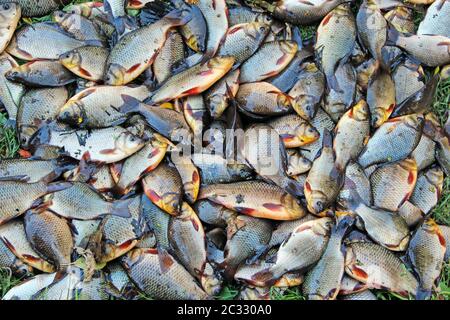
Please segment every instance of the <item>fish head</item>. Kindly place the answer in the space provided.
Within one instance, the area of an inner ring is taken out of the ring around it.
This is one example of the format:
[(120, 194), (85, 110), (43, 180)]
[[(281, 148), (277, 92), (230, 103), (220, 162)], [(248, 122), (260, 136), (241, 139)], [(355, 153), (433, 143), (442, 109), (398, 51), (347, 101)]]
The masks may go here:
[(314, 96), (308, 95), (299, 95), (299, 96), (292, 100), (292, 106), (297, 113), (298, 114), (303, 118), (306, 120), (310, 120), (313, 119), (316, 112), (316, 99)]
[(292, 99), (288, 96), (280, 92), (280, 93), (277, 94), (277, 104), (280, 109), (284, 110), (288, 111), (287, 110), (291, 109), (292, 103)]
[(66, 103), (59, 111), (57, 116), (57, 120), (75, 127), (83, 127), (87, 120), (86, 112), (85, 112), (83, 103), (78, 100), (71, 100)]
[(305, 123), (300, 123), (295, 129), (295, 136), (304, 144), (309, 144), (319, 139), (321, 134), (317, 131), (318, 130), (308, 123), (304, 122)]
[(105, 74), (104, 80), (105, 84), (105, 85), (109, 85), (118, 86), (125, 84), (125, 77), (126, 71), (124, 67), (117, 64), (110, 64)]
[[(421, 130), (425, 120), (424, 119), (423, 115), (419, 114), (412, 114), (410, 115), (404, 116), (403, 120), (405, 121), (405, 124), (417, 130)], [(439, 120), (437, 120), (437, 123), (439, 123)]]
[(328, 196), (323, 193), (317, 190), (306, 190), (308, 189), (305, 183), (305, 194), (306, 196), (309, 192), (309, 196), (307, 196), (307, 202), (308, 210), (312, 212), (313, 213), (318, 214), (322, 212), (326, 209), (327, 209), (328, 203)]
[(270, 29), (269, 25), (262, 22), (251, 22), (253, 23), (246, 24), (244, 30), (245, 34), (255, 39), (260, 40), (266, 37)]
[(116, 149), (130, 155), (135, 153), (137, 151), (144, 145), (144, 141), (140, 138), (134, 135), (130, 132), (126, 131), (127, 132), (123, 132), (116, 138), (115, 145)]
[(21, 6), (16, 3), (12, 2), (8, 2), (0, 5), (0, 13), (2, 17), (7, 17), (20, 16), (21, 14)]
[(383, 108), (378, 108), (374, 110), (371, 119), (371, 126), (375, 128), (379, 128), (383, 123), (385, 123), (389, 116), (389, 115), (385, 109)]
[(55, 11), (52, 15), (52, 20), (62, 25), (65, 25), (69, 22), (67, 21), (72, 15), (72, 14), (64, 12), (65, 11)]
[(75, 50), (65, 53), (64, 54), (60, 56), (60, 61), (66, 68), (71, 69), (75, 68), (81, 65), (82, 59), (80, 53), (75, 48)]
[(220, 94), (216, 94), (214, 95), (213, 95), (208, 98), (209, 106), (210, 113), (212, 118), (219, 118), (223, 113), (227, 107), (228, 105), (228, 98), (224, 95)]
[(367, 104), (364, 100), (360, 100), (353, 108), (352, 112), (351, 110), (352, 118), (358, 121), (367, 121), (369, 118), (370, 112)]
[(444, 174), (442, 170), (439, 166), (435, 166), (426, 171), (425, 175), (428, 181), (429, 181), (435, 186), (442, 186), (444, 182)]
[(202, 52), (206, 49), (205, 48), (204, 44), (197, 40), (199, 39), (193, 34), (190, 34), (185, 40), (188, 47), (197, 52)]

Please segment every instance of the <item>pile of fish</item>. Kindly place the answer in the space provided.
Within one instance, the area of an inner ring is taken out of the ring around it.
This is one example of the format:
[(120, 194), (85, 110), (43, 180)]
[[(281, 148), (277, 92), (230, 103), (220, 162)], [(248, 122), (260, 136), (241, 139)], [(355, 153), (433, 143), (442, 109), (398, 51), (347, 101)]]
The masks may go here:
[[(450, 254), (450, 226), (438, 225), (431, 215), (442, 196), (446, 177), (450, 174), (450, 121), (434, 113), (432, 107), (438, 84), (448, 78), (450, 59), (450, 1), (364, 0), (361, 4), (343, 0), (288, 1), (174, 0), (170, 1), (106, 0), (102, 2), (71, 3), (60, 0), (0, 0), (0, 100), (8, 119), (6, 125), (15, 128), (20, 145), (20, 158), (0, 160), (0, 268), (21, 279), (2, 299), (164, 299), (215, 299), (228, 287), (239, 289), (238, 299), (270, 299), (272, 287), (279, 292), (295, 287), (308, 299), (376, 299), (377, 289), (408, 298), (427, 299), (439, 296), (439, 281)], [(305, 25), (318, 25), (314, 39), (301, 39)], [(414, 23), (417, 12), (423, 16), (417, 30)]]

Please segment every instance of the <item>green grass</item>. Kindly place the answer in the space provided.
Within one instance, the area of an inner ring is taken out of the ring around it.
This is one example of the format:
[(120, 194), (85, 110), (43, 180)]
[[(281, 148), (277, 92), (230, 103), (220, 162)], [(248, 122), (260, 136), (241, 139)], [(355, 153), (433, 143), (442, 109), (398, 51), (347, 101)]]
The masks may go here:
[(10, 269), (0, 268), (0, 299), (13, 287), (20, 283), (22, 279), (12, 276), (11, 271)]

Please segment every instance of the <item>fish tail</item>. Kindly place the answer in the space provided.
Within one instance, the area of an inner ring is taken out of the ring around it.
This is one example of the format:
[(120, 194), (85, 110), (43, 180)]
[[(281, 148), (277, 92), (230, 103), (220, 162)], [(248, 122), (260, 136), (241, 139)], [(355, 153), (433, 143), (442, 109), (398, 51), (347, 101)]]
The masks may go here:
[(355, 217), (354, 217), (350, 215), (347, 215), (341, 219), (338, 223), (335, 228), (335, 233), (338, 237), (343, 238), (347, 232), (353, 225), (355, 221)]
[(121, 97), (124, 102), (124, 103), (119, 109), (120, 112), (124, 114), (137, 113), (140, 111), (141, 103), (143, 103), (139, 100), (131, 96), (122, 93)]
[(164, 18), (164, 19), (169, 21), (170, 22), (172, 26), (181, 26), (187, 24), (192, 18), (192, 16), (191, 11), (185, 8), (186, 9), (177, 9), (173, 10), (167, 14)]
[(431, 290), (429, 290), (425, 289), (420, 286), (419, 287), (417, 290), (416, 296), (416, 300), (428, 300), (431, 296), (432, 293)]
[(390, 45), (391, 46), (396, 45), (399, 39), (400, 35), (400, 33), (394, 28), (389, 28), (388, 31), (386, 43), (386, 45)]
[(73, 184), (70, 182), (57, 182), (53, 183), (47, 184), (46, 193), (52, 193), (64, 190), (69, 188), (72, 187)]
[(129, 218), (131, 215), (129, 208), (129, 206), (133, 200), (134, 199), (128, 199), (124, 200), (118, 200), (113, 202), (110, 214), (116, 216), (125, 218)]
[(358, 192), (357, 191), (355, 182), (350, 178), (347, 178), (345, 182), (346, 188), (348, 189), (349, 195), (346, 197), (345, 204), (346, 207), (351, 210), (355, 210), (363, 201)]

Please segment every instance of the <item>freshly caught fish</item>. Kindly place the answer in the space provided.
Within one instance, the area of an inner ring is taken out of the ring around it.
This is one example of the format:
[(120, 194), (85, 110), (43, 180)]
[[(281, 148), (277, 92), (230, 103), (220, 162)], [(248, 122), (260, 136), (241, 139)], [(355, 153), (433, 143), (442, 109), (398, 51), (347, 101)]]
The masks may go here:
[(338, 199), (338, 204), (342, 205), (344, 203), (350, 199), (348, 198), (352, 196), (351, 190), (355, 188), (356, 184), (356, 191), (363, 202), (368, 206), (372, 205), (372, 194), (371, 190), (370, 181), (366, 175), (363, 169), (358, 164), (354, 162), (350, 162), (346, 167), (345, 171), (345, 175), (344, 184), (339, 194)]
[(197, 95), (193, 96), (186, 97), (183, 103), (183, 113), (186, 121), (190, 127), (194, 135), (194, 138), (202, 138), (204, 123), (208, 113), (204, 100), (203, 95)]
[(142, 180), (143, 189), (148, 198), (157, 206), (169, 214), (176, 216), (180, 213), (181, 205), (181, 201), (183, 194), (183, 184), (180, 175), (175, 167), (166, 163), (160, 163), (157, 168), (147, 174)]
[(287, 176), (286, 172), (287, 168), (287, 156), (284, 144), (280, 138), (279, 133), (270, 126), (266, 124), (252, 124), (245, 132), (242, 139), (242, 145), (239, 150), (247, 163), (254, 169), (256, 173), (264, 179), (268, 180), (295, 196), (303, 196), (303, 191), (302, 186)]
[(318, 152), (322, 149), (324, 133), (325, 129), (331, 132), (335, 129), (335, 124), (328, 114), (321, 108), (318, 108), (317, 112), (313, 119), (310, 120), (311, 125), (316, 128), (316, 129), (320, 134), (320, 138), (316, 141), (306, 146), (302, 147), (302, 154), (311, 161), (314, 161)]
[(10, 3), (12, 2), (18, 4), (22, 10), (22, 15), (25, 17), (40, 17), (48, 14), (56, 10), (62, 5), (68, 4), (71, 0), (43, 0), (39, 1), (29, 0), (0, 0), (0, 4)]
[(338, 65), (334, 75), (339, 85), (339, 89), (335, 89), (331, 88), (328, 93), (324, 95), (323, 100), (322, 107), (334, 121), (334, 122), (338, 122), (340, 118), (344, 115), (346, 111), (350, 109), (357, 100), (357, 76), (354, 67), (349, 63), (348, 63)]
[(345, 262), (344, 253), (342, 249), (342, 241), (347, 231), (353, 223), (353, 218), (346, 216), (337, 224), (339, 225), (333, 227), (327, 246), (321, 258), (311, 271), (307, 272), (302, 288), (303, 293), (308, 297), (308, 300), (335, 300), (339, 292), (342, 279), (344, 272)]
[(393, 162), (402, 160), (409, 156), (419, 143), (424, 123), (424, 118), (420, 115), (415, 114), (413, 115), (398, 117), (387, 121), (374, 133), (361, 153), (358, 160), (360, 165), (366, 168), (374, 164), (377, 164), (385, 162)]
[(418, 228), (411, 239), (411, 242), (407, 252), (409, 260), (419, 278), (419, 284), (416, 297), (417, 299), (422, 300), (428, 299), (431, 295), (440, 277), (442, 267), (446, 250), (446, 241), (438, 225), (432, 219), (428, 219)]
[(76, 79), (71, 72), (66, 69), (62, 64), (56, 61), (48, 60), (35, 60), (14, 68), (13, 68), (4, 75), (9, 81), (18, 82), (27, 86), (36, 87), (60, 87), (76, 81)]
[(192, 204), (196, 201), (199, 193), (201, 181), (200, 177), (200, 173), (198, 169), (193, 162), (189, 156), (183, 155), (176, 155), (172, 154), (172, 160), (179, 174), (183, 184), (183, 190), (187, 201)]
[(403, 103), (403, 101), (424, 87), (424, 72), (421, 66), (410, 59), (406, 59), (399, 63), (394, 70), (392, 76), (393, 81), (394, 79), (396, 94), (396, 101), (399, 105)]
[(253, 178), (253, 170), (245, 164), (231, 162), (217, 154), (201, 153), (194, 153), (191, 157), (193, 162), (200, 172), (200, 180), (205, 184), (229, 183), (246, 180)]
[[(358, 89), (359, 89), (364, 92), (366, 92), (368, 87), (369, 81), (369, 80), (372, 75), (377, 69), (379, 66), (377, 60), (376, 60), (372, 58), (368, 60), (367, 60), (362, 63), (355, 69), (356, 73)], [(395, 72), (394, 70), (393, 80), (396, 81), (395, 76)], [(396, 90), (397, 88), (397, 83), (396, 85)]]
[(63, 11), (68, 12), (74, 14), (78, 14), (88, 18), (94, 18), (99, 16), (102, 17), (106, 17), (106, 13), (102, 2), (96, 1), (89, 1), (91, 2), (77, 3), (71, 4), (64, 7)]
[(130, 217), (130, 199), (126, 200), (106, 201), (102, 195), (100, 194), (89, 185), (82, 182), (64, 182), (65, 189), (53, 193), (44, 200), (48, 205), (48, 209), (63, 217), (70, 219), (87, 220), (91, 220), (96, 219), (104, 215), (113, 215), (121, 217)]
[(223, 262), (219, 266), (219, 268), (223, 269), (225, 278), (229, 280), (232, 280), (238, 268), (245, 260), (253, 257), (264, 249), (270, 238), (272, 227), (270, 223), (266, 220), (241, 215), (237, 215), (228, 220), (227, 231), (227, 241), (224, 252), (225, 253)]
[(43, 125), (48, 121), (56, 120), (58, 111), (66, 102), (68, 98), (68, 90), (64, 87), (59, 87), (57, 88), (52, 88), (32, 89), (27, 91), (22, 98), (19, 107), (17, 115), (17, 128), (19, 140), (23, 148), (28, 148), (30, 141), (41, 125)]
[(98, 256), (96, 256), (96, 260), (100, 263), (105, 263), (115, 259), (125, 254), (136, 246), (137, 240), (144, 234), (145, 226), (145, 222), (141, 208), (141, 196), (138, 196), (131, 199), (128, 207), (130, 215), (129, 217), (107, 216), (102, 220), (100, 227), (100, 232), (102, 233), (101, 242), (101, 248)]
[(342, 296), (341, 298), (340, 296), (340, 300), (363, 300), (367, 301), (372, 300), (378, 300), (377, 296), (369, 290), (365, 290), (360, 292)]
[(394, 253), (379, 245), (368, 242), (355, 242), (348, 245), (346, 249), (345, 268), (345, 272), (351, 277), (365, 284), (370, 288), (377, 289), (385, 289), (406, 296), (416, 293), (418, 285), (417, 281), (411, 272), (407, 270), (401, 260)]
[(132, 87), (124, 86), (117, 87), (111, 86), (96, 86), (85, 89), (71, 98), (67, 102), (59, 111), (58, 120), (66, 123), (77, 128), (88, 128), (92, 129), (99, 128), (106, 128), (123, 123), (128, 117), (118, 110), (123, 104), (123, 95), (134, 97), (136, 99), (143, 99), (148, 95), (149, 91), (145, 86)]
[(73, 241), (71, 229), (67, 220), (56, 215), (52, 212), (44, 209), (29, 210), (25, 215), (24, 222), (25, 230), (27, 238), (33, 248), (38, 254), (40, 256), (51, 264), (55, 266), (57, 270), (64, 272), (71, 262), (71, 256), (73, 249), (74, 242)]
[(264, 117), (286, 115), (284, 114), (292, 113), (292, 101), (289, 96), (281, 92), (278, 88), (267, 82), (254, 82), (240, 85), (236, 97), (236, 101), (240, 109), (246, 113), (255, 117)]
[(45, 260), (41, 258), (37, 252), (33, 249), (28, 240), (25, 232), (25, 228), (22, 220), (15, 219), (8, 223), (0, 226), (0, 239), (15, 256), (28, 265), (38, 270), (48, 273), (55, 271), (55, 267)]
[(131, 189), (140, 179), (144, 175), (157, 167), (165, 157), (168, 145), (164, 140), (157, 137), (155, 134), (146, 144), (143, 148), (133, 155), (125, 160), (123, 164), (119, 180), (114, 188), (121, 194), (127, 194)]
[(282, 0), (274, 3), (258, 0), (247, 0), (247, 2), (259, 6), (269, 11), (273, 17), (282, 21), (288, 22), (295, 25), (309, 25), (318, 21), (337, 6), (346, 1), (340, 0), (325, 1), (323, 0), (316, 0), (313, 2), (304, 2), (289, 0)]
[(73, 220), (71, 221), (73, 228), (74, 232), (73, 230), (74, 248), (79, 247), (84, 249), (88, 248), (88, 244), (92, 238), (93, 240), (99, 229), (100, 224), (102, 220)]
[(318, 131), (305, 120), (301, 117), (297, 115), (292, 114), (276, 118), (267, 122), (273, 129), (275, 129), (280, 136), (286, 148), (295, 148), (303, 146), (314, 142), (319, 139), (320, 135)]
[(418, 172), (430, 166), (435, 162), (436, 144), (433, 140), (424, 134), (423, 134), (417, 146), (411, 154), (411, 158), (415, 160), (417, 164)]
[(71, 267), (60, 277), (55, 277), (55, 281), (47, 287), (43, 288), (30, 298), (32, 300), (74, 300), (76, 295), (76, 287), (84, 280), (83, 270), (77, 267)]
[(372, 189), (373, 203), (376, 207), (390, 211), (396, 212), (404, 202), (410, 199), (416, 184), (418, 172), (417, 165), (413, 159), (408, 158), (398, 162), (382, 165), (371, 174), (370, 179)]
[(169, 227), (171, 216), (157, 206), (145, 195), (143, 195), (141, 201), (142, 210), (142, 214), (149, 228), (155, 236), (158, 249), (165, 251), (169, 251), (171, 247), (169, 240)]
[(352, 278), (345, 274), (343, 275), (339, 290), (339, 296), (342, 296), (354, 294), (366, 291), (368, 287), (364, 284)]
[[(215, 119), (220, 118), (225, 111), (229, 105), (229, 100), (235, 97), (239, 89), (239, 85), (240, 69), (235, 69), (237, 70), (231, 71), (205, 92), (204, 99), (206, 105), (210, 112), (211, 116)], [(233, 96), (229, 97), (230, 92)]]
[[(0, 209), (0, 225), (4, 224), (8, 221), (19, 216), (32, 207), (38, 205), (42, 201), (38, 200), (45, 195), (71, 187), (69, 183), (62, 182), (48, 183), (44, 181), (40, 181), (33, 183), (27, 183), (19, 181), (2, 181), (0, 184), (0, 201), (2, 205)], [(25, 198), (24, 195), (28, 195)]]
[(210, 58), (214, 56), (218, 50), (220, 45), (225, 41), (226, 33), (228, 29), (229, 25), (228, 20), (228, 8), (225, 0), (216, 0), (212, 2), (208, 0), (199, 0), (195, 1), (189, 1), (199, 8), (205, 20), (207, 28), (207, 39), (205, 51), (205, 57)]
[(291, 150), (287, 150), (288, 162), (288, 167), (286, 172), (290, 177), (295, 176), (303, 174), (307, 172), (311, 169), (312, 165), (312, 162), (302, 155), (301, 154), (301, 153), (294, 149), (289, 149)]
[(179, 73), (171, 77), (165, 82), (155, 91), (151, 94), (150, 98), (146, 100), (146, 103), (151, 104), (155, 104), (165, 102), (186, 96), (200, 94), (208, 89), (219, 80), (230, 70), (234, 63), (235, 59), (232, 57), (215, 57), (202, 64), (198, 64)]
[(17, 115), (19, 102), (24, 93), (25, 89), (23, 85), (14, 83), (10, 81), (6, 78), (5, 73), (18, 66), (17, 62), (13, 58), (4, 52), (0, 57), (0, 101), (4, 107), (8, 114), (8, 120), (7, 125), (14, 127), (16, 123), (16, 119)]
[(189, 14), (180, 10), (175, 10), (153, 24), (145, 26), (125, 34), (112, 49), (107, 61), (106, 72), (104, 78), (105, 84), (117, 86), (127, 84), (135, 79), (146, 70), (149, 66), (153, 64), (159, 51), (163, 46), (168, 36), (170, 30), (177, 26), (183, 25), (190, 20)]
[[(287, 272), (297, 271), (302, 272), (316, 264), (326, 249), (330, 234), (332, 222), (331, 218), (322, 218), (316, 220), (305, 222), (293, 230), (289, 238), (283, 242), (276, 256), (276, 261), (272, 266), (265, 270), (261, 271), (253, 276), (253, 280), (258, 281), (266, 285), (272, 284)], [(302, 252), (302, 254), (297, 253)]]
[(394, 117), (408, 114), (417, 113), (425, 113), (430, 111), (430, 106), (434, 99), (438, 84), (440, 79), (440, 75), (434, 75), (423, 87), (413, 94), (407, 98), (400, 104), (397, 107), (392, 114)]
[(335, 200), (344, 181), (344, 172), (338, 168), (335, 162), (336, 158), (332, 143), (332, 134), (328, 131), (324, 131), (322, 150), (313, 163), (312, 167), (308, 174), (305, 184), (304, 191), (307, 203), (308, 211), (317, 215), (329, 208)]
[(235, 57), (234, 69), (238, 68), (241, 64), (254, 55), (261, 45), (266, 37), (270, 29), (270, 26), (261, 22), (252, 22), (250, 23), (246, 23), (235, 25), (228, 29), (224, 43), (220, 47), (217, 55), (224, 56), (230, 56)]
[(413, 10), (409, 8), (401, 6), (398, 6), (385, 14), (384, 17), (389, 23), (401, 33), (412, 34), (416, 31), (415, 30)]
[(185, 201), (182, 205), (181, 214), (171, 220), (169, 228), (169, 239), (174, 249), (175, 255), (186, 268), (201, 284), (204, 291), (211, 295), (217, 295), (221, 289), (221, 282), (214, 274), (212, 267), (207, 261), (205, 234), (202, 224), (196, 213)]
[(36, 293), (52, 284), (55, 281), (56, 273), (52, 273), (48, 274), (39, 274), (27, 279), (24, 281), (13, 287), (3, 296), (2, 300), (31, 300)]
[(24, 277), (29, 275), (33, 273), (33, 268), (20, 260), (8, 247), (1, 239), (0, 242), (0, 268), (5, 269), (9, 269), (14, 276), (20, 277)]
[(450, 174), (450, 136), (446, 132), (440, 125), (439, 121), (433, 113), (431, 113), (426, 115), (426, 119), (424, 127), (424, 132), (427, 136), (431, 137), (436, 144), (436, 159), (447, 176)]
[(152, 67), (153, 73), (158, 83), (162, 83), (168, 79), (172, 76), (172, 72), (173, 66), (183, 60), (185, 55), (185, 51), (182, 37), (176, 30), (170, 31), (166, 41), (156, 57)]
[(6, 48), (11, 40), (21, 18), (21, 6), (16, 3), (10, 2), (6, 2), (2, 1), (0, 4), (0, 17), (1, 15), (0, 24), (0, 30), (2, 30), (2, 34), (0, 37), (0, 53), (2, 53)]
[(293, 104), (294, 109), (303, 119), (310, 120), (315, 117), (325, 89), (325, 78), (323, 74), (314, 63), (306, 63), (302, 65), (303, 69), (297, 76), (298, 80), (290, 90), (288, 94), (291, 97), (296, 101)]
[(370, 126), (369, 119), (370, 115), (367, 103), (363, 100), (361, 100), (341, 117), (334, 130), (335, 135), (333, 143), (333, 148), (336, 155), (336, 166), (341, 171), (345, 169), (349, 161), (356, 159), (364, 147), (366, 141), (370, 134)]
[(335, 8), (325, 16), (317, 30), (317, 40), (315, 46), (315, 53), (321, 69), (326, 76), (328, 88), (340, 90), (339, 84), (335, 76), (335, 72), (339, 64), (344, 64), (349, 57), (356, 43), (356, 26), (355, 19), (348, 4), (341, 4)]
[[(304, 216), (306, 212), (298, 203), (294, 197), (287, 193), (280, 187), (263, 182), (255, 181), (246, 181), (227, 184), (219, 184), (209, 185), (201, 188), (198, 199), (207, 199), (218, 204), (220, 204), (231, 210), (254, 217), (276, 220), (292, 220), (300, 218)], [(261, 199), (265, 201), (262, 203)]]
[(10, 54), (22, 60), (29, 61), (40, 59), (49, 59), (57, 60), (64, 53), (89, 44), (91, 42), (78, 40), (74, 38), (55, 24), (46, 22), (41, 22), (31, 25), (27, 25), (16, 32), (9, 45), (6, 50)]
[(377, 128), (387, 121), (396, 107), (396, 99), (395, 84), (390, 74), (379, 66), (370, 77), (367, 92), (367, 103), (368, 103), (371, 115), (371, 123), (372, 127)]
[(388, 24), (379, 7), (375, 0), (365, 0), (359, 8), (356, 20), (359, 38), (364, 46), (367, 48), (373, 58), (374, 58), (379, 62), (381, 67), (385, 68), (382, 53), (382, 49), (386, 43)]
[(427, 8), (426, 15), (420, 23), (417, 30), (417, 35), (439, 35), (447, 37), (450, 37), (450, 28), (448, 22), (448, 17), (450, 13), (450, 3), (446, 0), (438, 0), (440, 1), (435, 1)]
[(417, 224), (424, 220), (425, 214), (418, 208), (410, 202), (409, 201), (405, 201), (401, 207), (399, 208), (398, 213), (406, 222), (407, 224), (410, 228), (414, 228)]
[(434, 166), (420, 173), (417, 179), (417, 182), (409, 200), (413, 204), (418, 208), (425, 214), (430, 213), (432, 209), (436, 206), (441, 196), (443, 191), (444, 179), (444, 174), (442, 170), (438, 166)]
[(439, 225), (439, 229), (441, 230), (442, 234), (445, 239), (446, 245), (446, 250), (445, 254), (444, 261), (448, 262), (450, 258), (450, 228), (449, 226)]
[(307, 59), (313, 56), (314, 52), (312, 46), (301, 47), (299, 43), (298, 47), (298, 51), (292, 60), (286, 68), (277, 75), (267, 80), (267, 81), (271, 83), (277, 87), (283, 92), (287, 92), (292, 89), (298, 80), (299, 75), (300, 75), (304, 68), (304, 64)]
[(267, 248), (271, 249), (279, 246), (285, 241), (289, 238), (292, 233), (297, 227), (306, 222), (319, 219), (315, 216), (311, 214), (307, 214), (307, 215), (299, 219), (289, 221), (285, 221), (281, 222), (273, 229), (272, 233), (271, 238), (267, 246)]
[(51, 160), (45, 160), (13, 159), (0, 160), (0, 180), (23, 180), (29, 183), (35, 183), (41, 181), (45, 181), (50, 182), (59, 177), (62, 173), (75, 167), (76, 166), (67, 161), (55, 159)]
[(211, 225), (223, 228), (227, 226), (227, 223), (237, 215), (237, 213), (226, 208), (222, 206), (207, 200), (200, 200), (195, 203), (193, 208), (197, 214), (201, 221)]
[(406, 250), (410, 239), (409, 228), (405, 221), (398, 213), (367, 206), (355, 191), (355, 185), (353, 181), (353, 190), (350, 190), (351, 194), (345, 203), (345, 207), (354, 212), (363, 222), (364, 228), (369, 236), (376, 242), (392, 251), (402, 251)]
[(63, 11), (55, 11), (52, 15), (52, 19), (64, 30), (73, 36), (75, 39), (83, 41), (88, 41), (92, 44), (96, 44), (99, 46), (105, 46), (107, 43), (107, 39), (98, 26), (94, 22), (83, 16), (76, 14), (67, 13)]
[(106, 69), (106, 61), (109, 55), (109, 50), (103, 47), (95, 46), (86, 46), (77, 48), (61, 55), (59, 58), (60, 63), (66, 68), (79, 77), (92, 81), (98, 82), (102, 80)]
[(123, 160), (143, 148), (145, 144), (143, 140), (133, 135), (127, 130), (120, 127), (109, 127), (111, 128), (100, 129), (89, 131), (85, 130), (81, 130), (73, 132), (51, 130), (43, 139), (47, 138), (47, 144), (64, 148), (65, 152), (73, 158), (80, 160), (86, 152), (89, 152), (91, 160), (95, 162), (113, 163)]
[(298, 49), (298, 43), (291, 41), (273, 41), (264, 43), (255, 54), (242, 64), (240, 69), (241, 73), (240, 78), (240, 83), (245, 83), (262, 81), (269, 78), (277, 75), (288, 66), (295, 56)]
[(154, 299), (199, 300), (203, 300), (208, 299), (208, 295), (199, 287), (192, 276), (172, 257), (166, 252), (161, 262), (156, 249), (135, 249), (122, 258), (121, 261), (128, 274), (139, 289), (147, 295)]
[[(388, 42), (397, 46), (404, 50), (417, 60), (430, 67), (444, 65), (450, 63), (450, 52), (449, 48), (450, 44), (450, 38), (438, 35), (416, 35), (406, 36), (399, 34), (396, 30), (390, 29), (388, 33)], [(427, 50), (422, 49), (427, 47)]]

